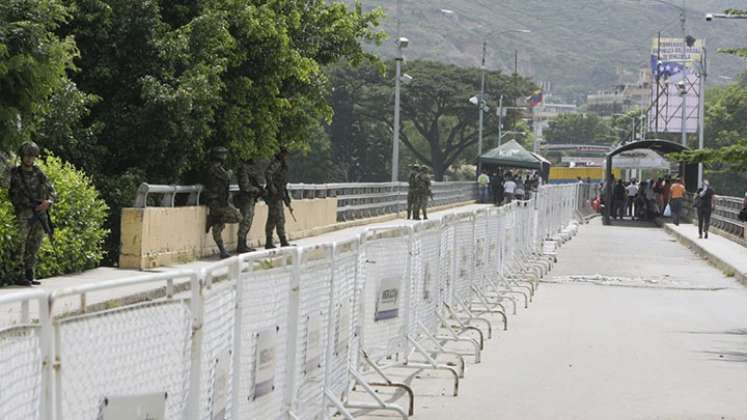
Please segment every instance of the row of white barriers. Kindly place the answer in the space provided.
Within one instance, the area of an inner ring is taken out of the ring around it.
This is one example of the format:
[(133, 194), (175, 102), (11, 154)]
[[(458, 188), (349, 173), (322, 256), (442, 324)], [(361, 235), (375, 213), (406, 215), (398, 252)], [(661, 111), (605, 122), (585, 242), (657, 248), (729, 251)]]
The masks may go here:
[[(227, 259), (201, 270), (179, 270), (51, 292), (29, 291), (0, 296), (0, 420), (190, 419), (322, 419), (336, 416), (351, 419), (360, 411), (391, 410), (405, 418), (412, 414), (414, 393), (410, 386), (389, 379), (387, 371), (393, 367), (441, 370), (452, 382), (455, 397), (465, 369), (465, 356), (479, 363), (484, 341), (492, 336), (493, 315), (507, 328), (508, 309), (529, 303), (541, 277), (551, 268), (555, 258), (547, 243), (562, 243), (575, 233), (576, 186), (543, 186), (532, 200), (446, 216), (439, 220), (368, 229), (360, 235), (340, 242), (251, 253)], [(156, 299), (122, 299), (95, 306), (86, 303), (90, 294), (145, 285), (163, 287), (163, 297)], [(376, 390), (385, 386), (409, 398), (409, 406), (385, 402)], [(78, 302), (76, 311), (60, 303)]]

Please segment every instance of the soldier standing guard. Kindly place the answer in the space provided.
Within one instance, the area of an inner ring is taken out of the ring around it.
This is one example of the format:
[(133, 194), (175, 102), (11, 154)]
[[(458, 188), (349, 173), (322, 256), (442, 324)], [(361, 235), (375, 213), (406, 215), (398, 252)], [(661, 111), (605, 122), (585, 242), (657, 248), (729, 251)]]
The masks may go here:
[(33, 163), (40, 153), (39, 147), (33, 142), (26, 142), (20, 147), (19, 154), (22, 163), (11, 170), (10, 179), (9, 195), (14, 208), (19, 236), (19, 242), (16, 253), (16, 272), (14, 280), (17, 285), (26, 286), (39, 285), (35, 278), (34, 268), (36, 263), (37, 256), (45, 231), (51, 238), (52, 230), (48, 212), (56, 197), (56, 192), (43, 171)]
[(207, 218), (206, 231), (212, 229), (213, 238), (219, 249), (221, 259), (230, 257), (223, 243), (222, 234), (226, 224), (240, 223), (241, 217), (239, 212), (229, 204), (229, 192), (231, 173), (224, 167), (228, 152), (227, 148), (221, 147), (217, 147), (212, 150), (211, 156), (212, 160), (208, 171), (205, 188), (205, 194), (209, 210), (209, 214)]
[(242, 253), (253, 252), (255, 249), (250, 248), (246, 242), (253, 220), (257, 199), (263, 196), (264, 192), (255, 162), (252, 158), (241, 162), (239, 165), (237, 174), (239, 187), (240, 191), (234, 195), (234, 203), (241, 213), (241, 220), (239, 224), (238, 237), (238, 247), (237, 252)]
[(288, 175), (288, 167), (287, 160), (288, 152), (283, 146), (270, 163), (265, 173), (266, 183), (266, 189), (265, 198), (268, 208), (268, 216), (265, 229), (266, 237), (266, 249), (274, 249), (273, 236), (274, 231), (276, 230), (282, 247), (290, 246), (287, 239), (285, 229), (285, 224), (284, 203), (292, 212), (291, 203), (291, 199), (287, 189)]
[(430, 175), (429, 175), (427, 167), (421, 165), (416, 180), (416, 201), (415, 220), (420, 220), (420, 212), (422, 212), (423, 220), (428, 220), (427, 212), (428, 198), (432, 198), (431, 183)]
[(413, 216), (413, 212), (415, 200), (416, 180), (418, 172), (419, 165), (415, 164), (409, 165), (410, 171), (408, 179), (407, 207), (407, 219), (411, 219)]

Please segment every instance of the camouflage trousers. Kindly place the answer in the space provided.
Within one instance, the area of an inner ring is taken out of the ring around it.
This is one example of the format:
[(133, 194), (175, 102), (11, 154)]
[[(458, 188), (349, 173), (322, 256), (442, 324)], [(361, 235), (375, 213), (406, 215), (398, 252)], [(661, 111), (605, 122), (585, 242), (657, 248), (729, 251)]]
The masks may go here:
[(44, 233), (42, 225), (37, 222), (32, 222), (33, 213), (29, 211), (16, 214), (16, 218), (18, 237), (18, 242), (16, 250), (16, 268), (18, 277), (22, 279), (26, 272), (34, 269), (37, 261), (37, 255), (44, 237)]
[(285, 222), (284, 205), (282, 199), (271, 199), (267, 202), (268, 208), (268, 216), (265, 230), (267, 243), (271, 243), (272, 241), (274, 231), (277, 231), (278, 236), (282, 242), (286, 242)]
[(241, 219), (239, 223), (238, 238), (238, 242), (239, 246), (246, 245), (246, 239), (249, 233), (253, 220), (255, 212), (256, 198), (252, 196), (240, 203), (239, 210), (241, 214)]
[(421, 212), (423, 218), (427, 219), (428, 195), (420, 193), (415, 193), (414, 195), (412, 208), (413, 218), (417, 220), (421, 220)]
[(415, 195), (413, 191), (408, 191), (407, 198), (407, 219), (411, 219), (413, 215), (413, 211), (414, 205), (413, 207), (414, 201), (414, 197)]
[(213, 238), (219, 247), (223, 247), (222, 233), (226, 224), (233, 224), (241, 222), (241, 216), (238, 210), (230, 206), (215, 206), (209, 205), (209, 214), (208, 219), (209, 223), (208, 227), (212, 228), (212, 232)]

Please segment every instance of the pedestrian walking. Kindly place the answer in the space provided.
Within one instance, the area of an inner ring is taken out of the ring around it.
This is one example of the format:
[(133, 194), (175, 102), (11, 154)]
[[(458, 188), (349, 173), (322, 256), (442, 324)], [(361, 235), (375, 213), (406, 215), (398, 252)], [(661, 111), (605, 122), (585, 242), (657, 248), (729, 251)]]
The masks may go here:
[(487, 203), (489, 195), (489, 188), (490, 178), (484, 170), (479, 176), (477, 182), (478, 180), (479, 194), (479, 199), (481, 204)]
[(509, 173), (504, 184), (504, 197), (506, 203), (510, 203), (513, 201), (515, 192), (517, 185), (512, 176), (510, 172)]
[(623, 183), (622, 179), (618, 180), (613, 189), (613, 215), (615, 219), (623, 218), (624, 214), (624, 210), (627, 196), (625, 187)]
[(291, 198), (287, 190), (288, 176), (288, 165), (287, 161), (288, 151), (284, 146), (274, 157), (266, 170), (265, 176), (266, 182), (266, 189), (265, 198), (268, 208), (268, 215), (265, 230), (266, 236), (265, 249), (275, 249), (273, 234), (276, 232), (282, 247), (291, 246), (287, 239), (285, 228), (285, 217), (284, 206), (286, 206), (293, 212), (291, 205)]
[(31, 286), (40, 284), (35, 277), (35, 267), (37, 260), (37, 254), (42, 242), (45, 233), (51, 237), (53, 227), (49, 214), (49, 210), (53, 205), (56, 198), (56, 193), (54, 188), (43, 171), (34, 164), (40, 153), (39, 147), (33, 142), (26, 142), (21, 146), (18, 155), (21, 160), (19, 165), (11, 169), (10, 174), (9, 197), (14, 210), (19, 241), (17, 245), (15, 256), (15, 267), (16, 271), (9, 280), (20, 286)]
[(638, 194), (639, 188), (636, 179), (632, 179), (630, 183), (626, 188), (627, 197), (626, 208), (627, 215), (633, 220), (637, 219), (636, 218), (635, 207), (636, 198)]
[(239, 190), (234, 196), (234, 204), (239, 210), (241, 214), (241, 220), (239, 224), (238, 235), (238, 253), (254, 252), (256, 250), (248, 246), (247, 237), (250, 231), (254, 216), (256, 203), (258, 199), (264, 195), (264, 189), (262, 185), (260, 173), (256, 163), (253, 159), (249, 159), (241, 161), (238, 167), (237, 174)]
[(715, 193), (708, 180), (703, 180), (703, 187), (699, 190), (695, 199), (695, 205), (697, 210), (699, 234), (699, 238), (703, 238), (707, 239), (710, 225), (711, 216), (714, 205), (714, 199)]
[(682, 183), (681, 179), (677, 178), (671, 186), (670, 191), (671, 196), (669, 202), (670, 208), (672, 215), (673, 221), (676, 226), (679, 226), (683, 204), (684, 199), (686, 192), (685, 186)]
[(204, 195), (205, 195), (209, 211), (206, 224), (206, 232), (212, 229), (212, 236), (219, 250), (219, 254), (221, 258), (226, 258), (230, 257), (230, 253), (226, 249), (222, 237), (222, 233), (226, 224), (240, 223), (241, 216), (237, 209), (230, 206), (229, 201), (231, 172), (225, 168), (225, 162), (229, 151), (224, 147), (217, 147), (211, 150), (211, 161), (206, 178)]
[(494, 204), (499, 207), (504, 201), (504, 177), (502, 171), (499, 171), (494, 178), (493, 184)]

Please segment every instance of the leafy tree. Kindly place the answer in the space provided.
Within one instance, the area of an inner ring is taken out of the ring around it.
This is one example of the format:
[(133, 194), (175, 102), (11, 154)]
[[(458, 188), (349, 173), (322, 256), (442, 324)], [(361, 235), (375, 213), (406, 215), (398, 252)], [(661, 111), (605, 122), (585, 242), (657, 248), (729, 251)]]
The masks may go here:
[(3, 0), (0, 4), (0, 150), (11, 151), (24, 140), (29, 139), (34, 129), (37, 117), (49, 107), (48, 99), (64, 81), (65, 71), (72, 67), (72, 58), (76, 55), (75, 44), (71, 38), (60, 39), (55, 33), (59, 26), (65, 22), (68, 17), (65, 7), (57, 0), (32, 1), (26, 0)]
[(549, 123), (549, 127), (544, 131), (544, 135), (547, 142), (559, 144), (577, 144), (581, 143), (598, 144), (610, 144), (614, 142), (618, 139), (618, 134), (613, 130), (608, 121), (607, 121), (595, 114), (578, 113), (576, 114), (564, 114), (560, 115)]

